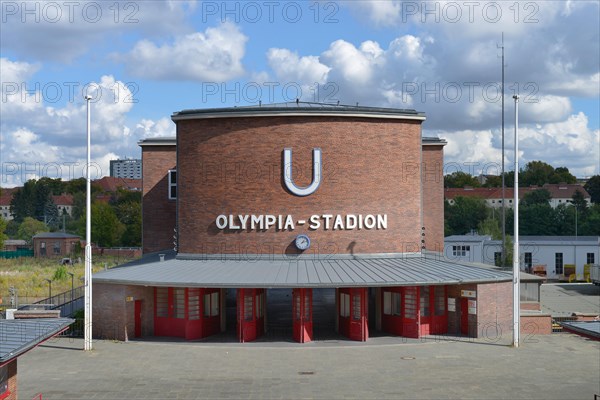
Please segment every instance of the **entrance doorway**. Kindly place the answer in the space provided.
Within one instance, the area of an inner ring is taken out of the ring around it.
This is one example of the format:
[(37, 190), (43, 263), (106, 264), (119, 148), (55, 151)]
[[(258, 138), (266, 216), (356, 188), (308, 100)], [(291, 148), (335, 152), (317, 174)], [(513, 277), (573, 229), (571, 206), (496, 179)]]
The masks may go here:
[(237, 289), (237, 327), (238, 339), (241, 343), (255, 340), (264, 333), (265, 301), (265, 293), (264, 289)]
[(360, 341), (366, 341), (368, 338), (368, 301), (366, 288), (341, 288), (339, 292), (338, 304), (339, 326), (340, 333), (353, 340)]
[(139, 339), (142, 335), (142, 300), (135, 300), (134, 305), (134, 337)]
[(300, 343), (305, 343), (313, 340), (312, 302), (312, 289), (297, 288), (293, 290), (292, 294), (293, 302), (292, 306), (293, 324), (293, 336), (294, 340)]

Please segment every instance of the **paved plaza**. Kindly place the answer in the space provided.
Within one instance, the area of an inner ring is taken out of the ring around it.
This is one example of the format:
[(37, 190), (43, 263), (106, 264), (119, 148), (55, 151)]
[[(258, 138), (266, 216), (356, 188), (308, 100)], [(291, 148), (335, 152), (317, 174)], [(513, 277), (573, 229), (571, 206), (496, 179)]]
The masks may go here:
[(96, 341), (92, 352), (81, 352), (82, 340), (65, 338), (55, 339), (19, 358), (19, 398), (28, 400), (40, 395), (42, 399), (316, 399), (593, 399), (600, 391), (600, 343), (567, 333), (548, 336), (527, 337), (518, 349), (506, 345), (510, 338), (503, 337), (499, 341), (444, 337), (418, 340), (390, 337), (376, 337), (365, 343), (353, 342), (341, 339), (320, 341), (304, 344), (273, 340), (256, 343), (153, 341)]

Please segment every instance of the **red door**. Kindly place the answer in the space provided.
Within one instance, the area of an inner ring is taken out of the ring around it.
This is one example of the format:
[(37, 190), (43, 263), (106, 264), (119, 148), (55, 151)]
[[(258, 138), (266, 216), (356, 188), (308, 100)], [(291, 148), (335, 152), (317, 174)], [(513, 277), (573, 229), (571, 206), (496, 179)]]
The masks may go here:
[(339, 290), (339, 323), (340, 333), (353, 340), (362, 341), (366, 341), (368, 337), (367, 296), (367, 292), (366, 288), (345, 288)]
[(402, 314), (403, 326), (402, 331), (404, 336), (411, 338), (418, 338), (420, 333), (419, 326), (420, 321), (419, 302), (419, 292), (417, 287), (406, 287), (403, 291), (404, 294), (403, 299), (403, 310)]
[(142, 300), (135, 300), (134, 305), (134, 338), (138, 338), (142, 336), (142, 320), (141, 316), (142, 312)]
[(397, 335), (402, 335), (402, 288), (398, 287), (392, 287), (388, 288), (386, 287), (381, 289), (382, 300), (381, 298), (382, 308), (382, 330), (389, 333)]
[(467, 335), (469, 334), (468, 313), (468, 298), (461, 298), (460, 301), (460, 307), (461, 305), (460, 312), (460, 328), (461, 334)]
[(420, 302), (419, 300), (420, 318), (419, 327), (421, 336), (425, 336), (431, 334), (431, 324), (432, 320), (431, 315), (431, 302), (432, 304), (431, 296), (432, 294), (429, 286), (418, 287)]
[(238, 337), (240, 342), (252, 341), (264, 333), (264, 289), (238, 289), (237, 294), (237, 307), (238, 311), (237, 315)]
[(186, 337), (186, 326), (187, 322), (186, 313), (186, 288), (177, 288), (157, 287), (155, 290), (155, 318), (154, 323), (156, 336)]
[(447, 290), (445, 286), (435, 286), (431, 288), (432, 292), (432, 301), (431, 305), (432, 321), (430, 329), (430, 334), (444, 334), (448, 332)]
[(303, 289), (299, 288), (297, 289), (293, 289), (292, 295), (293, 305), (293, 336), (294, 340), (300, 343), (303, 343), (312, 341), (313, 332), (312, 315), (312, 289)]

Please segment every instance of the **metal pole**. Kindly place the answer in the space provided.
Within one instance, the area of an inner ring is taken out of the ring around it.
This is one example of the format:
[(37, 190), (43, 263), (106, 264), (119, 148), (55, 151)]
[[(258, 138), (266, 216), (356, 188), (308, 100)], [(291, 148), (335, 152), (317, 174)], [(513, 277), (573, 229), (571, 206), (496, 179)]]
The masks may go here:
[(513, 290), (513, 347), (519, 347), (520, 319), (520, 270), (519, 263), (520, 259), (519, 252), (519, 222), (518, 209), (519, 203), (518, 190), (518, 175), (519, 171), (518, 150), (518, 95), (514, 95), (513, 98), (515, 101), (515, 108), (514, 161), (515, 165), (514, 170), (514, 237), (513, 264), (513, 279), (514, 283)]
[(90, 176), (91, 154), (91, 144), (90, 104), (91, 96), (87, 95), (85, 97), (87, 108), (87, 158), (86, 181), (86, 233), (85, 258), (85, 272), (84, 276), (85, 280), (84, 309), (84, 351), (92, 350), (92, 263), (91, 240), (91, 181)]
[(504, 121), (505, 107), (504, 99), (505, 73), (504, 48), (503, 32), (502, 35), (502, 76), (501, 93), (502, 91), (501, 100), (501, 144), (502, 148), (501, 155), (501, 173), (502, 187), (501, 191), (502, 201), (502, 241), (501, 264), (502, 268), (506, 267), (506, 240), (505, 195), (505, 159), (504, 161), (505, 145)]

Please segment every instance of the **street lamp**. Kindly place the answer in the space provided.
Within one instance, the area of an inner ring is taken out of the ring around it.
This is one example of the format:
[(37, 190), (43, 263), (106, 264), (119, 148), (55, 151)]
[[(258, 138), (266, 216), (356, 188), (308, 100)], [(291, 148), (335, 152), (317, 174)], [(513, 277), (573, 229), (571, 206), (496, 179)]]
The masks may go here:
[(85, 96), (87, 108), (87, 157), (86, 180), (86, 234), (85, 257), (85, 272), (84, 276), (85, 280), (84, 309), (84, 350), (92, 350), (92, 263), (91, 240), (91, 180), (90, 176), (91, 156), (91, 143), (90, 104), (90, 100), (93, 98), (89, 95)]
[(48, 301), (51, 301), (52, 295), (52, 288), (51, 283), (52, 285), (52, 280), (50, 279), (45, 279), (45, 281), (47, 281), (49, 286), (49, 290)]
[(519, 348), (520, 314), (520, 268), (519, 264), (520, 260), (519, 249), (519, 228), (518, 205), (519, 207), (518, 186), (519, 163), (518, 156), (518, 104), (519, 96), (514, 94), (513, 98), (515, 101), (515, 118), (514, 149), (514, 160), (515, 164), (514, 171), (514, 238), (513, 261), (513, 346)]

